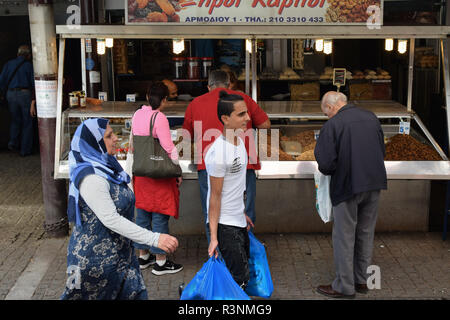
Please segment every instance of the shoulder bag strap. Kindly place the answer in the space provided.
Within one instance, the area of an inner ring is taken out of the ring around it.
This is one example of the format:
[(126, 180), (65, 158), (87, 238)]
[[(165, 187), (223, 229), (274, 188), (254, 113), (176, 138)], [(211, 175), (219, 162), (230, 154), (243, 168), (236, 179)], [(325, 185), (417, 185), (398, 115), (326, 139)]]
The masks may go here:
[(11, 82), (18, 70), (27, 60), (25, 58), (15, 69), (9, 79), (6, 86), (6, 91), (7, 91)]
[(149, 136), (152, 137), (153, 137), (153, 130), (156, 119), (156, 117), (159, 112), (155, 112), (151, 117), (150, 122), (150, 129)]

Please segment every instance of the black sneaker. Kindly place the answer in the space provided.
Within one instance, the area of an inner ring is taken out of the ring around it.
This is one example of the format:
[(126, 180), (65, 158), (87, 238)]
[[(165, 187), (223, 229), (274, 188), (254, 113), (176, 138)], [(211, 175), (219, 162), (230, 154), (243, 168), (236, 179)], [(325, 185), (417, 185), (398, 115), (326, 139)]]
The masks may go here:
[(156, 261), (156, 256), (152, 254), (151, 253), (148, 259), (144, 259), (140, 257), (138, 258), (140, 269), (145, 269), (152, 265), (154, 265)]
[(183, 268), (183, 266), (179, 264), (175, 264), (175, 263), (169, 260), (166, 260), (166, 263), (162, 266), (160, 266), (156, 263), (154, 264), (152, 272), (153, 274), (158, 275), (171, 274), (176, 273), (182, 270)]

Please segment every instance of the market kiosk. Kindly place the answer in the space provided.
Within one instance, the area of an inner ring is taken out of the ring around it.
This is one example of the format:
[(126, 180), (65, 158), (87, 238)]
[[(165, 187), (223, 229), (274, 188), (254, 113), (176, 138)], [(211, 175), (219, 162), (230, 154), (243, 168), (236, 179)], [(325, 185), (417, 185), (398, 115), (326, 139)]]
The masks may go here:
[[(62, 83), (66, 38), (81, 38), (83, 56), (85, 40), (90, 38), (139, 39), (247, 39), (255, 53), (257, 49), (257, 39), (409, 39), (409, 62), (406, 106), (391, 100), (350, 100), (358, 106), (373, 111), (380, 120), (387, 119), (382, 125), (387, 141), (399, 133), (400, 127), (406, 123), (412, 137), (434, 152), (434, 160), (385, 160), (388, 177), (388, 190), (383, 192), (381, 198), (377, 231), (428, 231), (430, 180), (448, 180), (450, 176), (450, 162), (447, 156), (413, 109), (412, 100), (415, 39), (436, 39), (440, 42), (441, 69), (444, 75), (446, 102), (450, 103), (450, 86), (448, 57), (450, 26), (381, 26), (377, 28), (368, 28), (366, 24), (348, 25), (293, 24), (279, 23), (270, 25), (259, 23), (242, 23), (217, 25), (193, 24), (168, 24), (134, 25), (89, 25), (72, 28), (68, 26), (56, 26), (59, 37), (58, 101), (55, 164), (55, 179), (68, 179), (68, 151), (73, 133), (80, 121), (90, 117), (103, 117), (111, 119), (116, 131), (128, 134), (129, 121), (140, 102), (110, 101), (98, 105), (89, 105), (85, 108), (69, 108), (62, 112)], [(262, 168), (257, 173), (257, 232), (327, 232), (331, 230), (331, 224), (323, 224), (315, 210), (315, 190), (313, 177), (318, 165), (313, 159), (301, 159), (301, 155), (287, 159), (261, 160)], [(273, 128), (279, 129), (280, 139), (298, 136), (305, 132), (318, 132), (327, 119), (321, 111), (319, 97), (316, 101), (257, 101), (274, 123)], [(195, 234), (204, 232), (195, 165), (190, 158), (179, 161), (183, 170), (184, 181), (181, 188), (180, 219), (174, 222), (171, 230), (176, 234)], [(246, 53), (245, 89), (254, 99), (258, 100), (258, 80), (256, 54)], [(188, 101), (176, 101), (164, 112), (169, 119), (183, 117)], [(124, 167), (126, 154), (119, 154), (119, 160)], [(445, 115), (450, 119), (448, 107)]]

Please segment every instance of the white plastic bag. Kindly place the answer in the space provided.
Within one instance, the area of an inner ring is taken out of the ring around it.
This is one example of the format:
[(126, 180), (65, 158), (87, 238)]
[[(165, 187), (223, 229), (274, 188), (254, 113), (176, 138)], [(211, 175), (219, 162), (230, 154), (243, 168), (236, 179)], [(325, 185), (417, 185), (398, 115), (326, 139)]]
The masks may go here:
[(132, 170), (134, 158), (134, 156), (131, 150), (132, 150), (132, 131), (130, 127), (129, 145), (129, 149), (128, 149), (126, 161), (125, 166), (125, 171), (130, 177), (130, 182), (128, 185), (130, 189), (134, 192), (133, 187), (133, 177)]
[(128, 186), (133, 192), (133, 182), (132, 184), (133, 178), (132, 169), (134, 158), (133, 153), (128, 152), (125, 166), (125, 171), (130, 177), (130, 182), (128, 185)]
[(331, 176), (323, 175), (320, 171), (316, 171), (314, 175), (316, 195), (316, 208), (321, 218), (325, 223), (329, 222), (333, 220), (332, 213), (332, 205), (330, 195), (330, 186)]

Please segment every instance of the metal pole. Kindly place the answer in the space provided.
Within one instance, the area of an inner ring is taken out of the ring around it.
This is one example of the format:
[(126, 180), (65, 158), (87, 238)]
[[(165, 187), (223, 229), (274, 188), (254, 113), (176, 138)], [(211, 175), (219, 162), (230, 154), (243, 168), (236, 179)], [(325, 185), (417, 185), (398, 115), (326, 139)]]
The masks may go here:
[(408, 77), (408, 83), (407, 104), (407, 111), (411, 113), (412, 107), (412, 90), (413, 86), (414, 68), (414, 57), (415, 43), (415, 39), (411, 38), (409, 42), (410, 42), (409, 55)]
[(82, 74), (82, 90), (86, 93), (87, 93), (86, 74), (86, 52), (85, 47), (86, 45), (85, 40), (83, 37), (81, 40), (80, 38), (81, 44), (81, 56)]
[(245, 93), (248, 95), (250, 95), (250, 75), (249, 77), (250, 71), (250, 53), (248, 49), (247, 51), (247, 41), (249, 40), (246, 40), (245, 60)]
[(63, 140), (64, 130), (61, 129), (64, 128), (64, 124), (62, 122), (62, 115), (63, 93), (63, 81), (64, 69), (65, 47), (65, 38), (61, 38), (59, 41), (59, 48), (58, 71), (58, 75), (57, 98), (57, 108), (56, 127), (56, 131), (55, 144), (55, 150), (54, 177), (59, 179), (58, 174), (60, 170), (61, 150), (61, 144)]
[(29, 0), (28, 4), (30, 27), (33, 55), (33, 62), (36, 93), (36, 103), (38, 120), (43, 194), (45, 213), (44, 229), (50, 237), (63, 237), (68, 235), (67, 206), (67, 194), (65, 180), (54, 180), (55, 143), (57, 100), (57, 91), (58, 83), (57, 78), (58, 68), (57, 64), (56, 33), (52, 0)]
[(252, 80), (252, 97), (255, 102), (257, 102), (257, 52), (256, 39), (252, 37), (251, 41), (252, 51), (251, 60)]
[[(446, 107), (448, 138), (450, 147), (450, 83), (449, 62), (449, 38), (441, 40), (441, 46), (442, 68), (443, 72)], [(450, 148), (448, 152), (450, 157)]]

